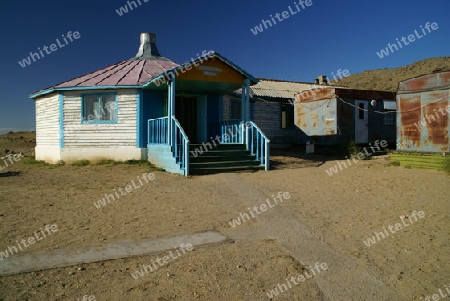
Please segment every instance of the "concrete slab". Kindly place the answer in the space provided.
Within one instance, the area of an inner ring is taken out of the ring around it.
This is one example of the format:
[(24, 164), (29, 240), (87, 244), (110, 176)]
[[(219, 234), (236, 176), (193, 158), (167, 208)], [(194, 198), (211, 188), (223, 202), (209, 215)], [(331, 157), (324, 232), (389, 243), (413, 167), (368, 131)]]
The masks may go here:
[(148, 239), (136, 242), (127, 240), (109, 244), (104, 246), (94, 247), (87, 247), (63, 250), (58, 250), (20, 255), (13, 255), (0, 261), (0, 276), (10, 275), (22, 273), (70, 266), (85, 263), (89, 263), (122, 258), (150, 255), (158, 253), (170, 251), (179, 248), (181, 244), (192, 244), (194, 248), (207, 245), (228, 242), (233, 242), (218, 231), (205, 231), (196, 233), (153, 239)]

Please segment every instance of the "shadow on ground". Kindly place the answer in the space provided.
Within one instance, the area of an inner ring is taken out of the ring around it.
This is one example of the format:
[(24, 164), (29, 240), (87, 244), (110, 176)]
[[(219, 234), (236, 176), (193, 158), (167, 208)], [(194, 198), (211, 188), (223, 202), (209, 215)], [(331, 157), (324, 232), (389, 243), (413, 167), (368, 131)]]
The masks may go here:
[(0, 177), (4, 177), (17, 176), (21, 173), (20, 172), (16, 172), (8, 171), (9, 172), (1, 173), (0, 172)]

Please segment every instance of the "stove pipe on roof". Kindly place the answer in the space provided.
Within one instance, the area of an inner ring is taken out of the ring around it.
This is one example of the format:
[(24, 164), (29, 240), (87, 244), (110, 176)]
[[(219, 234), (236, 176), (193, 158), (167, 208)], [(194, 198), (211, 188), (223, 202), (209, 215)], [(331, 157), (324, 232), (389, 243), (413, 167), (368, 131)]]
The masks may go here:
[(141, 33), (140, 36), (140, 44), (139, 49), (134, 59), (156, 59), (154, 58), (160, 59), (161, 57), (156, 45), (156, 37), (155, 33), (150, 33), (146, 32), (148, 33)]

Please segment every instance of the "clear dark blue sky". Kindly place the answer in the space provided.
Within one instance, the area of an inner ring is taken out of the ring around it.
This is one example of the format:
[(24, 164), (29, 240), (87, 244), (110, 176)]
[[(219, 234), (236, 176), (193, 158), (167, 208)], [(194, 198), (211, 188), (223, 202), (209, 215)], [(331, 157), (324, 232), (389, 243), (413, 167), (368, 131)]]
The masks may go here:
[[(450, 55), (450, 0), (430, 0), (426, 1), (410, 0), (312, 0), (312, 5), (297, 12), (294, 2), (299, 0), (258, 1), (254, 0), (240, 0), (214, 1), (198, 0), (182, 1), (140, 0), (142, 5), (120, 16), (115, 10), (127, 4), (127, 0), (25, 1), (4, 1), (0, 13), (1, 35), (0, 132), (35, 129), (35, 112), (34, 101), (28, 98), (28, 94), (134, 56), (137, 52), (140, 32), (156, 32), (157, 44), (162, 55), (179, 63), (185, 62), (205, 50), (214, 50), (220, 53), (256, 77), (312, 82), (318, 74), (330, 75), (340, 69), (347, 69), (352, 74), (366, 70), (397, 67), (425, 58)], [(427, 22), (436, 22), (439, 28), (382, 59), (375, 53), (403, 36), (407, 37), (416, 30), (421, 34), (420, 26)], [(18, 63), (31, 53), (55, 42), (69, 31), (78, 31), (81, 37), (23, 68)], [(270, 16), (288, 10), (289, 17), (255, 36), (249, 29), (259, 25), (262, 19), (269, 20)], [(289, 5), (296, 14), (289, 12)]]

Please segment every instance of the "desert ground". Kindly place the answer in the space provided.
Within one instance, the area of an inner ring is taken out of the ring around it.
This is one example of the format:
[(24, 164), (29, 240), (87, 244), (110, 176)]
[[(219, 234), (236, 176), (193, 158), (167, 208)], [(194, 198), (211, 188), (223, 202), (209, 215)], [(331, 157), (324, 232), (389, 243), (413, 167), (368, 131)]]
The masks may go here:
[[(144, 300), (425, 300), (432, 295), (450, 292), (450, 209), (449, 205), (450, 176), (444, 172), (391, 166), (387, 157), (358, 162), (330, 177), (325, 171), (339, 162), (331, 157), (313, 155), (306, 159), (297, 152), (274, 152), (272, 158), (274, 169), (270, 171), (246, 172), (184, 177), (164, 172), (148, 164), (115, 164), (106, 162), (83, 166), (49, 165), (34, 161), (32, 157), (34, 140), (25, 134), (0, 135), (0, 151), (6, 148), (24, 152), (26, 156), (0, 172), (0, 231), (1, 237), (0, 252), (47, 225), (56, 224), (59, 230), (11, 256), (90, 246), (94, 247), (125, 240), (138, 240), (216, 230), (229, 238), (227, 242), (198, 247), (154, 271), (136, 279), (131, 274), (163, 254), (103, 261), (0, 277), (0, 300), (84, 300)], [(93, 204), (120, 187), (124, 187), (145, 173), (153, 173), (155, 179), (99, 209)], [(273, 206), (234, 227), (229, 222), (268, 200)], [(270, 298), (268, 294), (291, 278), (306, 274), (312, 277), (302, 282), (289, 282), (289, 286)], [(369, 246), (364, 242), (376, 232), (390, 233)], [(273, 199), (280, 192), (288, 192), (290, 197), (275, 205)], [(316, 263), (326, 263), (327, 268), (311, 274)], [(394, 232), (386, 229), (397, 224), (404, 225)], [(1, 159), (0, 168), (6, 165)], [(424, 216), (416, 217), (422, 210)]]

